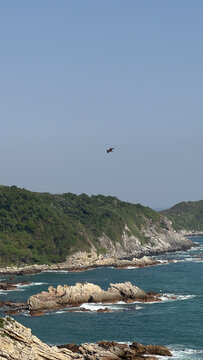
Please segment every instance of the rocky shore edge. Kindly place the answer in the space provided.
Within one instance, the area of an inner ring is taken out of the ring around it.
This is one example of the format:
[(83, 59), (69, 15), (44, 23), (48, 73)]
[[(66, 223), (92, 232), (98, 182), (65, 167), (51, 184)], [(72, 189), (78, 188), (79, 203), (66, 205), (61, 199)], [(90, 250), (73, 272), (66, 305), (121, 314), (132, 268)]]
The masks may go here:
[(195, 236), (203, 236), (203, 231), (187, 230), (180, 230), (179, 233), (181, 236), (187, 236), (185, 237), (190, 236), (192, 237), (193, 236), (197, 237)]
[(159, 345), (144, 345), (134, 342), (130, 345), (118, 343), (116, 342), (102, 341), (95, 343), (87, 343), (79, 345), (73, 344), (69, 344), (57, 346), (50, 346), (44, 343), (38, 338), (32, 334), (31, 329), (24, 326), (10, 317), (6, 316), (5, 318), (0, 318), (0, 358), (7, 360), (28, 360), (26, 359), (35, 360), (84, 360), (119, 360), (123, 359), (130, 360), (144, 360), (142, 359), (154, 360), (159, 359), (154, 355), (163, 356), (172, 356), (172, 354), (167, 347)]
[(95, 253), (78, 252), (73, 255), (67, 258), (66, 262), (49, 265), (44, 264), (42, 265), (37, 265), (37, 264), (18, 267), (14, 266), (12, 267), (8, 267), (0, 268), (0, 275), (22, 275), (31, 274), (49, 271), (67, 271), (74, 272), (85, 271), (96, 268), (101, 267), (116, 267), (114, 268), (141, 267), (159, 265), (163, 263), (155, 259), (147, 256), (143, 256), (142, 258), (122, 259), (118, 259), (113, 257), (106, 257), (102, 255), (98, 255)]

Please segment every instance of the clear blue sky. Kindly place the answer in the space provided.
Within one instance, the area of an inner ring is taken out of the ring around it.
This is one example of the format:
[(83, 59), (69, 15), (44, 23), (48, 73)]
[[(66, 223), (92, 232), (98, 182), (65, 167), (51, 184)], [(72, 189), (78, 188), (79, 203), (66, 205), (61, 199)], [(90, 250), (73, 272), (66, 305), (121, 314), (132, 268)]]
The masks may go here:
[[(167, 208), (181, 201), (203, 199), (203, 168), (202, 164), (203, 142), (203, 1), (199, 0), (97, 0), (0, 0), (0, 7), (0, 121), (1, 125), (0, 138), (0, 184), (15, 185), (34, 191), (57, 193), (65, 192), (112, 195), (126, 201), (143, 204), (155, 208)], [(107, 154), (106, 149), (111, 146), (115, 147), (114, 153)]]

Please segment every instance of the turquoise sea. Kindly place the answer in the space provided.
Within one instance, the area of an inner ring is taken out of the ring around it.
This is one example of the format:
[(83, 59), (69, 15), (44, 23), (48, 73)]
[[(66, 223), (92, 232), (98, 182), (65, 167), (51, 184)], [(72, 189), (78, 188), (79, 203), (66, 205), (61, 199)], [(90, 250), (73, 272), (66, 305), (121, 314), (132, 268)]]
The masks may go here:
[[(94, 342), (101, 340), (111, 340), (129, 343), (135, 341), (147, 344), (151, 343), (165, 345), (169, 347), (174, 355), (173, 359), (194, 360), (203, 359), (203, 259), (203, 237), (190, 238), (200, 245), (186, 252), (179, 252), (167, 254), (157, 257), (161, 259), (174, 259), (173, 263), (145, 268), (119, 270), (111, 268), (100, 268), (80, 273), (64, 272), (46, 272), (39, 274), (15, 277), (15, 281), (25, 281), (31, 284), (26, 286), (19, 286), (16, 290), (0, 292), (0, 299), (5, 300), (25, 301), (31, 295), (48, 289), (50, 285), (55, 287), (59, 284), (73, 285), (77, 282), (91, 282), (97, 284), (106, 290), (110, 283), (129, 281), (147, 291), (161, 292), (163, 296), (161, 303), (138, 303), (128, 304), (120, 303), (103, 307), (109, 307), (113, 312), (108, 313), (99, 313), (95, 311), (104, 306), (100, 304), (83, 304), (83, 307), (89, 308), (93, 312), (81, 312), (79, 307), (76, 312), (70, 312), (69, 308), (48, 313), (39, 317), (32, 317), (26, 312), (13, 318), (32, 329), (32, 333), (37, 336), (43, 341), (52, 345), (56, 344)], [(173, 294), (176, 300), (170, 300), (164, 295)], [(4, 276), (1, 280), (9, 278)]]

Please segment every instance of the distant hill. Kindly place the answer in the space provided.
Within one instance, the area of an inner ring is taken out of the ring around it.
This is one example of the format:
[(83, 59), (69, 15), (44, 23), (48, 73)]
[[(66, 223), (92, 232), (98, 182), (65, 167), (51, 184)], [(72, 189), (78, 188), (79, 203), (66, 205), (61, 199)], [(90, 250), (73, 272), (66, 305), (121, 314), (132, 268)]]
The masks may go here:
[(196, 202), (188, 201), (179, 203), (167, 210), (161, 211), (160, 213), (168, 217), (172, 222), (173, 228), (178, 231), (180, 230), (195, 231), (203, 231), (203, 200), (199, 200), (201, 201), (194, 201)]
[(157, 231), (166, 226), (162, 219), (162, 215), (147, 207), (137, 204), (136, 205), (121, 201), (114, 197), (101, 195), (88, 197), (86, 194), (77, 195), (70, 193), (61, 194), (39, 193), (33, 192), (13, 186), (9, 187), (5, 186), (0, 186), (0, 266), (7, 264), (14, 264), (53, 263), (64, 261), (67, 256), (78, 250), (89, 251), (93, 246), (100, 253), (106, 253), (108, 246), (102, 246), (98, 239), (104, 235), (110, 239), (114, 243), (122, 243), (122, 236), (124, 229), (127, 235), (136, 237), (143, 244), (147, 244), (148, 238), (144, 233), (143, 229), (153, 225)]

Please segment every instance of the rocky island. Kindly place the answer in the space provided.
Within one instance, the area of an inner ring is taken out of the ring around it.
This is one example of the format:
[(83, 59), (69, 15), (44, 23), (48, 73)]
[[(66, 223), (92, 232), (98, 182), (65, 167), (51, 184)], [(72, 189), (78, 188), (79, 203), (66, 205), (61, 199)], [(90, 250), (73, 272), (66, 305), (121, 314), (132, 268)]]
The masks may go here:
[(173, 356), (167, 347), (156, 345), (144, 345), (134, 342), (130, 345), (113, 342), (102, 341), (95, 344), (93, 343), (87, 343), (79, 345), (71, 344), (56, 346), (50, 346), (44, 343), (30, 332), (32, 331), (9, 317), (0, 318), (0, 359), (5, 360), (51, 360), (118, 360), (124, 359), (133, 360), (142, 360), (147, 358), (149, 360), (155, 360), (158, 358), (154, 355), (169, 356)]
[[(63, 307), (69, 308), (69, 311), (78, 311), (78, 307), (80, 307), (80, 311), (92, 311), (80, 306), (85, 303), (91, 303), (112, 304), (120, 302), (131, 303), (136, 301), (141, 302), (153, 302), (162, 301), (163, 294), (159, 294), (151, 291), (148, 293), (136, 286), (131, 284), (130, 282), (110, 284), (109, 288), (106, 291), (100, 288), (100, 286), (88, 282), (82, 283), (78, 282), (73, 286), (63, 285), (65, 286), (59, 285), (55, 288), (53, 286), (49, 286), (48, 291), (42, 291), (42, 292), (31, 296), (24, 302), (19, 303), (19, 302), (6, 301), (0, 300), (0, 307), (7, 315), (16, 315), (26, 310), (33, 316), (40, 316), (45, 314), (45, 311), (53, 311)], [(96, 310), (99, 312), (109, 312), (108, 307)]]
[(65, 286), (58, 285), (57, 288), (49, 287), (47, 292), (44, 291), (38, 294), (33, 295), (29, 298), (27, 302), (29, 311), (32, 312), (42, 310), (46, 310), (55, 309), (68, 306), (78, 306), (84, 303), (103, 303), (101, 304), (110, 303), (116, 303), (122, 301), (126, 303), (130, 303), (135, 301), (144, 302), (150, 302), (161, 301), (160, 294), (152, 293), (153, 292), (147, 293), (138, 287), (133, 285), (130, 282), (111, 284), (107, 291), (103, 290), (97, 285), (90, 283), (77, 283), (73, 286), (63, 285)]

